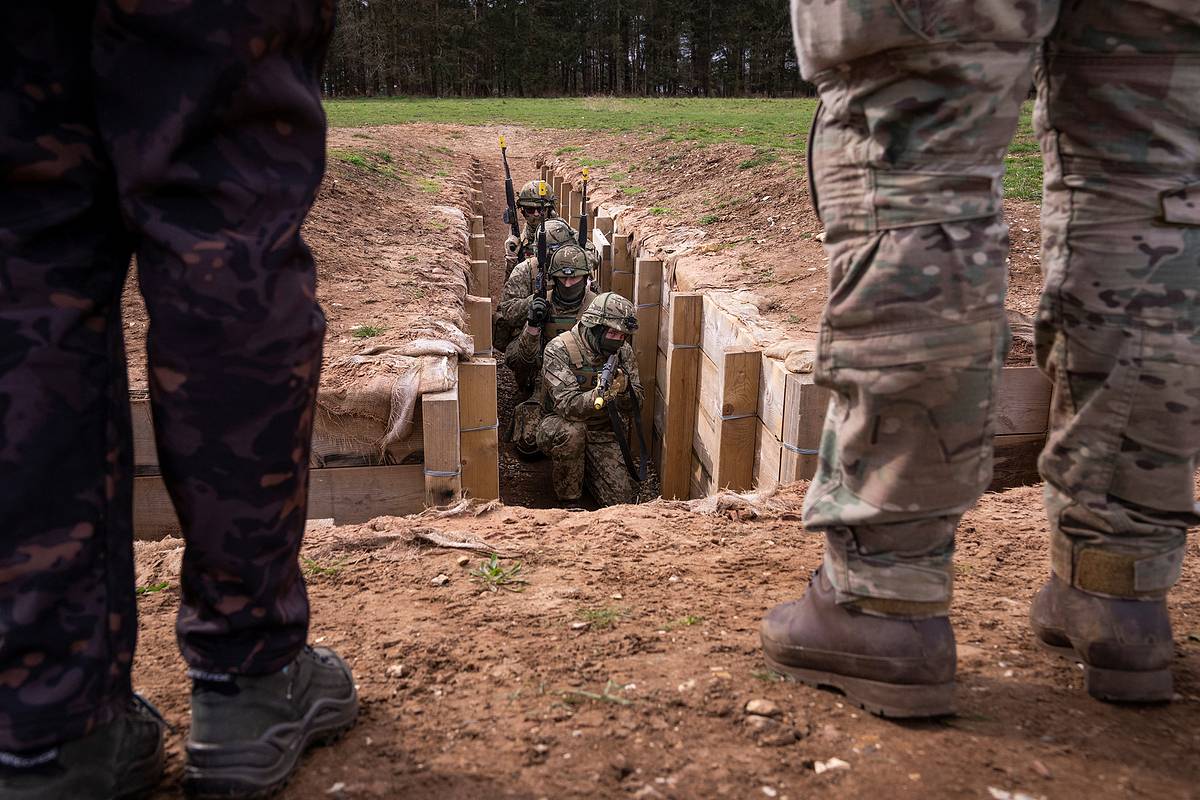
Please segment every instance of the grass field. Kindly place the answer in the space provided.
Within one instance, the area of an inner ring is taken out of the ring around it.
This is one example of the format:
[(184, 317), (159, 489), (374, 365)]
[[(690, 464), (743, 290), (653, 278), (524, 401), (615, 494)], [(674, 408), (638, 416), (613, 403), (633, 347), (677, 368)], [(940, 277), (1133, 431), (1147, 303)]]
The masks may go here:
[[(475, 125), (509, 124), (519, 126), (611, 132), (639, 132), (658, 139), (701, 143), (736, 142), (757, 147), (755, 156), (748, 160), (746, 168), (773, 161), (778, 151), (802, 154), (816, 105), (815, 99), (657, 99), (596, 97), (592, 98), (524, 99), (478, 99), (380, 98), (325, 101), (331, 126), (352, 127), (423, 122)], [(1041, 163), (1031, 124), (1032, 104), (1027, 102), (1006, 163), (1005, 191), (1008, 197), (1038, 202), (1041, 197)]]

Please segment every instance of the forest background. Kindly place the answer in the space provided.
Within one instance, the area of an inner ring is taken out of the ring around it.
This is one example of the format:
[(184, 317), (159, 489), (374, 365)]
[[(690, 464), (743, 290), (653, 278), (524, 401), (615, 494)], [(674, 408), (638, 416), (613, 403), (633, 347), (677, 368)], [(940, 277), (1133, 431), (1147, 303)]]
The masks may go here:
[(338, 0), (338, 23), (325, 67), (324, 90), (329, 97), (417, 95), (436, 97), (522, 97), (610, 95), (656, 97), (812, 96), (812, 86), (801, 80), (792, 45), (787, 3), (782, 0)]

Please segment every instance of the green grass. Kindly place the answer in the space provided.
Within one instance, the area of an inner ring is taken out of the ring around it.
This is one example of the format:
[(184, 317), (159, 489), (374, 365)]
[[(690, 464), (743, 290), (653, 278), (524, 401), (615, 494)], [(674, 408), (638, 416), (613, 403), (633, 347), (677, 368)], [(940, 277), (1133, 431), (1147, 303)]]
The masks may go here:
[(355, 325), (350, 331), (352, 337), (359, 339), (371, 338), (380, 335), (386, 330), (384, 327), (371, 325)]
[(709, 225), (720, 221), (720, 216), (716, 214), (706, 214), (699, 218), (699, 224), (704, 225)]
[(703, 617), (695, 615), (689, 614), (672, 621), (662, 627), (666, 630), (672, 630), (684, 627), (690, 627), (703, 622)]
[(140, 586), (135, 589), (135, 596), (141, 596), (147, 595), (163, 591), (169, 587), (169, 582), (163, 581), (158, 583)]
[(642, 187), (631, 185), (621, 185), (618, 187), (626, 196), (633, 197), (639, 195), (646, 190)]
[(522, 565), (519, 561), (510, 566), (503, 565), (498, 555), (492, 554), (488, 560), (481, 562), (480, 566), (470, 573), (471, 580), (482, 583), (485, 588), (493, 592), (497, 592), (501, 589), (514, 592), (520, 592), (524, 591), (529, 582), (520, 577)]
[(580, 704), (587, 701), (609, 703), (625, 706), (632, 705), (632, 701), (618, 694), (623, 687), (609, 678), (603, 690), (599, 693), (576, 689), (562, 691), (562, 700), (569, 704)]
[(342, 562), (337, 563), (329, 566), (324, 565), (310, 558), (301, 556), (301, 563), (304, 574), (310, 577), (321, 576), (335, 576), (340, 573), (344, 565)]
[(441, 191), (442, 187), (440, 182), (430, 179), (422, 179), (420, 182), (420, 186), (421, 190), (430, 193), (437, 193)]
[(657, 206), (649, 208), (649, 210), (652, 215), (658, 216), (662, 216), (671, 213), (671, 209), (664, 207)]
[[(326, 100), (325, 105), (331, 127), (355, 127), (423, 122), (494, 126), (504, 124), (536, 128), (620, 133), (635, 132), (665, 142), (686, 142), (702, 145), (721, 142), (735, 142), (755, 147), (755, 154), (739, 163), (741, 169), (748, 170), (777, 160), (783, 151), (802, 156), (816, 103), (816, 99), (668, 99), (595, 97), (589, 98), (481, 99), (383, 98)], [(1038, 202), (1041, 197), (1041, 165), (1031, 121), (1032, 101), (1024, 104), (1016, 135), (1010, 148), (1004, 185), (1007, 197)], [(371, 157), (360, 152), (331, 150), (331, 156), (360, 167), (373, 168)], [(582, 146), (559, 147), (558, 155), (580, 153)], [(621, 186), (622, 192), (631, 197), (641, 193), (639, 186)], [(627, 179), (627, 172), (609, 174), (618, 185)]]
[(613, 608), (597, 608), (593, 609), (581, 609), (578, 613), (578, 617), (583, 621), (589, 623), (590, 627), (595, 630), (610, 628), (625, 614), (622, 610)]
[(612, 162), (611, 160), (587, 157), (581, 157), (576, 160), (578, 165), (582, 167), (595, 167), (600, 168), (609, 166)]

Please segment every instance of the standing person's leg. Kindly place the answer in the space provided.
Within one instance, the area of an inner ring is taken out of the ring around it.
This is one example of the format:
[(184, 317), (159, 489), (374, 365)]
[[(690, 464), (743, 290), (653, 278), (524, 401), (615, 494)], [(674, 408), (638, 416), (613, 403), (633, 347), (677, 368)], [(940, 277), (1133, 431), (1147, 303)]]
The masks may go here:
[(133, 702), (130, 677), (136, 634), (131, 525), (132, 453), (120, 296), (133, 244), (118, 214), (113, 174), (97, 132), (90, 78), (92, 11), (86, 2), (0, 5), (0, 311), (0, 636), (0, 796), (10, 798), (110, 796), (120, 785), (131, 791), (152, 787), (162, 772), (160, 723)]
[(357, 702), (349, 671), (333, 653), (305, 648), (309, 611), (298, 555), (305, 519), (313, 410), (321, 363), (325, 319), (315, 300), (315, 265), (299, 233), (324, 171), (325, 121), (317, 83), (332, 23), (332, 0), (252, 0), (236, 3), (121, 2), (104, 0), (97, 19), (94, 65), (101, 127), (116, 171), (123, 215), (139, 236), (138, 273), (150, 318), (148, 365), (159, 460), (187, 542), (181, 576), (182, 602), (176, 631), (194, 683), (186, 785), (193, 792), (237, 795), (268, 790), (286, 780), (305, 744), (352, 724)]
[(1200, 450), (1200, 6), (1190, 0), (1125, 0), (1107, 4), (1079, 3), (1064, 11), (1039, 70), (1038, 126), (1047, 163), (1042, 229), (1046, 277), (1037, 330), (1039, 363), (1055, 383), (1050, 438), (1040, 460), (1051, 527), (1052, 578), (1033, 604), (1032, 621), (1042, 640), (1072, 647), (1085, 664), (1087, 690), (1101, 699), (1133, 701), (1170, 700), (1173, 690), (1168, 666), (1174, 651), (1165, 598), (1180, 573), (1187, 527), (1198, 524), (1193, 484)]
[(1001, 214), (1003, 157), (1027, 91), (1038, 43), (1050, 30), (1057, 3), (1046, 0), (1023, 12), (1001, 4), (868, 1), (815, 4), (794, 0), (792, 10), (802, 71), (820, 90), (822, 104), (810, 143), (814, 198), (825, 227), (832, 292), (822, 323), (816, 378), (834, 391), (823, 437), (818, 471), (806, 498), (805, 527), (826, 532), (825, 563), (804, 599), (775, 608), (763, 622), (763, 640), (769, 663), (804, 680), (837, 686), (871, 711), (898, 716), (925, 716), (952, 711), (955, 647), (948, 620), (954, 531), (961, 514), (987, 486), (992, 467), (992, 400), (1007, 344), (1005, 316), (1007, 233)]

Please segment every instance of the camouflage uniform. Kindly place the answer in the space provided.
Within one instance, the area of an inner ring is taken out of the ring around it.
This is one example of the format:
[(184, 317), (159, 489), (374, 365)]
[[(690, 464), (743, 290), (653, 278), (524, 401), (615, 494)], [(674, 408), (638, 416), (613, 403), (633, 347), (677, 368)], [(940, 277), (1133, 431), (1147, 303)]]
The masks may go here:
[(822, 99), (810, 143), (813, 196), (825, 226), (832, 291), (822, 322), (816, 379), (833, 390), (816, 476), (806, 498), (805, 524), (827, 533), (826, 573), (841, 599), (870, 598), (942, 614), (950, 596), (955, 525), (989, 482), (992, 469), (993, 401), (1009, 338), (1003, 310), (1008, 240), (1001, 207), (1004, 156), (1033, 73), (1039, 90), (1035, 120), (1046, 164), (1042, 233), (1045, 285), (1037, 322), (1038, 362), (1055, 387), (1049, 440), (1039, 461), (1052, 530), (1052, 567), (1057, 576), (1081, 590), (1114, 597), (1161, 598), (1179, 576), (1186, 528), (1199, 522), (1192, 494), (1200, 435), (1200, 4), (1193, 0), (1060, 4), (1042, 1), (870, 0), (855, 3), (793, 0), (792, 9), (802, 74), (817, 85)]
[[(506, 281), (493, 323), (493, 344), (496, 349), (507, 350), (515, 334), (523, 329), (531, 300), (535, 293), (539, 267), (536, 255), (536, 229), (531, 253), (513, 268)], [(602, 256), (590, 240), (585, 248), (593, 274), (598, 268)], [(578, 233), (564, 221), (556, 217), (569, 233), (570, 237), (577, 240)]]
[[(632, 502), (634, 498), (634, 487), (607, 411), (594, 408), (594, 381), (608, 358), (590, 345), (582, 321), (572, 329), (558, 336), (546, 346), (542, 376), (542, 395), (545, 413), (537, 432), (537, 446), (553, 459), (552, 477), (556, 494), (561, 501), (570, 502), (581, 498), (585, 483), (595, 499), (603, 506)], [(633, 350), (627, 341), (618, 352), (619, 366), (628, 378), (629, 390), (643, 403), (644, 395)], [(627, 392), (614, 401), (623, 417), (628, 417), (633, 405)], [(605, 293), (597, 297), (588, 308), (593, 308), (607, 298), (616, 298), (632, 310), (632, 304), (616, 295)]]
[(5, 3), (0, 9), (4, 85), (0, 89), (0, 481), (0, 677), (0, 751), (27, 751), (77, 737), (122, 713), (128, 704), (136, 628), (131, 519), (133, 463), (120, 299), (132, 253), (152, 323), (148, 341), (150, 389), (161, 470), (187, 537), (177, 632), (184, 657), (193, 668), (216, 673), (266, 674), (293, 661), (306, 639), (309, 603), (296, 559), (304, 526), (312, 416), (326, 322), (315, 300), (315, 265), (298, 232), (323, 175), (325, 124), (317, 80), (333, 17), (333, 2), (256, 0), (234, 3), (92, 2)]

